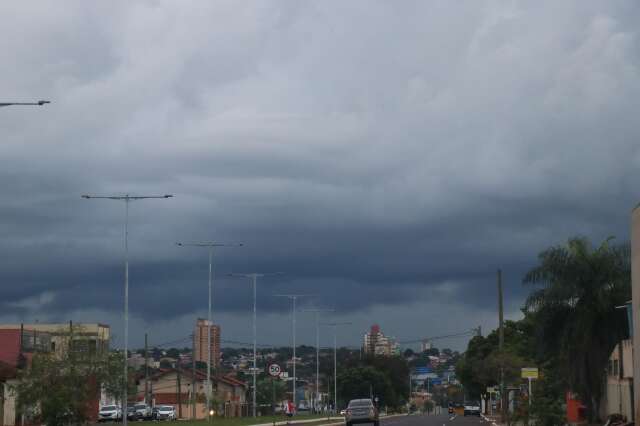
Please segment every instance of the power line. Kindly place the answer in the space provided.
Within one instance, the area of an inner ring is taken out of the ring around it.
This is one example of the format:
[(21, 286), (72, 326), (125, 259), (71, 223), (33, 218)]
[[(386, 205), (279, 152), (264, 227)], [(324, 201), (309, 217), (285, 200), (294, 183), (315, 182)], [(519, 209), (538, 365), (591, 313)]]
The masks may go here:
[(450, 334), (431, 337), (427, 337), (419, 339), (409, 340), (397, 342), (400, 344), (406, 344), (421, 343), (421, 342), (437, 340), (450, 338), (463, 337), (471, 335), (479, 335), (480, 331), (479, 327), (462, 332)]

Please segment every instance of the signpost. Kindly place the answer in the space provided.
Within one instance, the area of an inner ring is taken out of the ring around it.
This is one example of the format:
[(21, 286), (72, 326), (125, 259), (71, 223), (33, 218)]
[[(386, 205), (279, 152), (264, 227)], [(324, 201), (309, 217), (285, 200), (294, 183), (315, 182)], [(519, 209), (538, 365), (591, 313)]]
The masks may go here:
[(268, 368), (269, 375), (273, 376), (271, 377), (276, 377), (280, 376), (281, 370), (280, 366), (276, 364), (270, 364)]
[(532, 398), (532, 380), (539, 378), (539, 372), (538, 368), (521, 368), (521, 377), (528, 379), (528, 398), (529, 406), (531, 406)]

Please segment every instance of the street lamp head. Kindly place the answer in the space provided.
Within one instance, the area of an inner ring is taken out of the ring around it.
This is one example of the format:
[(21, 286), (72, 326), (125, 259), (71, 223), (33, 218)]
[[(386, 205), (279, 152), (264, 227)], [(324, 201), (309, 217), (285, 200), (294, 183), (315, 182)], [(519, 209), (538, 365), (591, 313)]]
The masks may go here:
[(80, 198), (89, 199), (92, 197), (90, 195), (84, 194), (80, 196), (82, 197)]
[(41, 106), (46, 104), (50, 104), (52, 102), (45, 100), (40, 100), (36, 103)]
[(178, 246), (183, 246), (183, 243), (179, 242), (174, 243)]
[(171, 194), (166, 194), (165, 193), (164, 198), (171, 198), (174, 196)]

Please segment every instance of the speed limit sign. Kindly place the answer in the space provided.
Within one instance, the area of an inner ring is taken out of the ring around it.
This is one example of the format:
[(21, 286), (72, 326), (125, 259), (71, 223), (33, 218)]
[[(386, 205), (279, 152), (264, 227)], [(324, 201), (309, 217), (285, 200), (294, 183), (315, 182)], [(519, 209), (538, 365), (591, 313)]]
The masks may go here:
[(280, 375), (281, 369), (279, 365), (275, 364), (271, 364), (268, 368), (268, 371), (271, 376), (277, 377)]

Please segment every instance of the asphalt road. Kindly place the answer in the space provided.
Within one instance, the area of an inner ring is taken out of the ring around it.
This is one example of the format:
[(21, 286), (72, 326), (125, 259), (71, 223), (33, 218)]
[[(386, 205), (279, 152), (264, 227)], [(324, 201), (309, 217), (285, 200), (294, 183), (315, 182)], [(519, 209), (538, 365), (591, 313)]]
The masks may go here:
[(466, 417), (460, 416), (453, 418), (449, 415), (413, 415), (409, 416), (403, 416), (393, 417), (386, 419), (382, 418), (381, 420), (382, 426), (455, 426), (462, 425), (466, 426), (491, 425), (488, 423), (483, 421), (480, 417), (472, 416), (468, 416)]

